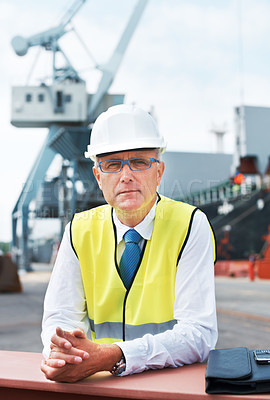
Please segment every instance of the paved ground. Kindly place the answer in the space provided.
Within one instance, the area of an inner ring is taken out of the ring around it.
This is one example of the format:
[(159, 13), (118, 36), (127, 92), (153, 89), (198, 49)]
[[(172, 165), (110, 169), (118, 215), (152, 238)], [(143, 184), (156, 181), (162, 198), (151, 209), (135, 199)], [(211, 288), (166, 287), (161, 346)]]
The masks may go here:
[(219, 337), (217, 347), (222, 348), (242, 346), (248, 347), (249, 349), (270, 348), (270, 342), (269, 338), (270, 330), (270, 280), (256, 280), (252, 282), (245, 278), (222, 278), (216, 278), (216, 293), (218, 317)]
[[(241, 346), (245, 346), (251, 349), (258, 348), (270, 348), (269, 336), (270, 332), (270, 281), (263, 281), (257, 280), (251, 283), (248, 279), (236, 278), (225, 278), (217, 277), (216, 282), (216, 291), (218, 315), (219, 337), (217, 348), (223, 348)], [(50, 274), (51, 267), (47, 265), (34, 265), (35, 272), (28, 273), (20, 277), (24, 289), (22, 293), (0, 294), (0, 350), (6, 350), (40, 352), (42, 348), (40, 336), (43, 301)]]
[(42, 345), (40, 337), (41, 327), (41, 323), (43, 308), (43, 301), (46, 289), (50, 276), (51, 266), (44, 264), (42, 265), (34, 265), (35, 272), (31, 272), (20, 276), (23, 289), (23, 293), (8, 293), (6, 294), (0, 293), (0, 350), (6, 350), (40, 352), (42, 351)]

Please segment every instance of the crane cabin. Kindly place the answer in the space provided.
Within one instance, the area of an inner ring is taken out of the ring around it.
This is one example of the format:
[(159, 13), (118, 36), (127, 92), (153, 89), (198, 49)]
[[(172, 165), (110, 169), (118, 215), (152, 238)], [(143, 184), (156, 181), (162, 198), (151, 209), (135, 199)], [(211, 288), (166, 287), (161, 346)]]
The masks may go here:
[(84, 82), (76, 82), (64, 81), (50, 86), (43, 84), (39, 86), (13, 86), (12, 91), (11, 118), (11, 124), (17, 127), (30, 128), (50, 127), (53, 124), (63, 123), (67, 125), (77, 125), (84, 124), (87, 120), (88, 96), (86, 90), (86, 86)]

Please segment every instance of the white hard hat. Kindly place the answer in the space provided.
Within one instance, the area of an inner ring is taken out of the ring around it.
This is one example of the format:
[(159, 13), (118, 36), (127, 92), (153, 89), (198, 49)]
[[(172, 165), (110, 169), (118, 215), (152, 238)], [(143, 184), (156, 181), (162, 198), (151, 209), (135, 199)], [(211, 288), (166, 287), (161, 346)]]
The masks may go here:
[(91, 158), (94, 162), (97, 155), (102, 154), (141, 148), (159, 148), (163, 153), (166, 149), (166, 144), (163, 137), (159, 133), (156, 123), (149, 113), (135, 106), (122, 104), (116, 106), (110, 107), (107, 111), (100, 114), (93, 126), (90, 139), (90, 143), (87, 147), (87, 152), (85, 152), (85, 158)]

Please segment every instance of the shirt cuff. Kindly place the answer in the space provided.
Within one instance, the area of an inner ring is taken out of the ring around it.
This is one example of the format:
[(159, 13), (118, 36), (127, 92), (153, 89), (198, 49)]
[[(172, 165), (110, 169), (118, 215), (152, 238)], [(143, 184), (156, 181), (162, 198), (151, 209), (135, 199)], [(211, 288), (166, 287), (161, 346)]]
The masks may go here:
[(146, 365), (147, 355), (147, 346), (143, 343), (142, 339), (135, 339), (131, 341), (117, 342), (113, 343), (117, 345), (121, 348), (126, 360), (126, 367), (125, 371), (118, 376), (123, 376), (142, 372), (147, 369)]

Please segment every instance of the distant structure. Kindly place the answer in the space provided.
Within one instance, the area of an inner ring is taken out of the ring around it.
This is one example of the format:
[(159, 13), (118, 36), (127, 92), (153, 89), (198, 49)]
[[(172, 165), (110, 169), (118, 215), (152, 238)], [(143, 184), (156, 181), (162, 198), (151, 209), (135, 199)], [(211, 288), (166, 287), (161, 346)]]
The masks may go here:
[[(270, 148), (270, 107), (245, 106), (235, 107), (236, 134), (235, 137), (235, 144), (234, 167), (236, 168), (241, 165), (241, 159), (242, 161), (242, 173), (246, 173), (250, 170), (252, 173), (265, 174), (269, 166)], [(245, 172), (243, 170), (244, 167)]]
[(216, 137), (216, 153), (224, 153), (224, 145), (223, 140), (224, 142), (224, 136), (226, 133), (226, 129), (225, 124), (224, 126), (218, 127), (216, 126), (211, 129), (211, 133), (215, 135)]
[[(125, 95), (119, 94), (107, 94), (131, 39), (146, 6), (148, 0), (139, 0), (115, 50), (107, 62), (101, 66), (96, 65), (102, 74), (96, 93), (88, 94), (86, 90), (86, 84), (72, 65), (59, 43), (59, 39), (69, 31), (70, 22), (82, 6), (87, 0), (76, 0), (67, 11), (58, 26), (26, 38), (19, 36), (12, 38), (12, 46), (18, 56), (25, 56), (31, 47), (38, 46), (52, 53), (52, 75), (49, 82), (44, 80), (40, 86), (17, 86), (12, 88), (12, 102), (11, 123), (17, 127), (47, 127), (49, 132), (42, 149), (38, 155), (12, 213), (12, 250), (13, 256), (21, 269), (30, 270), (29, 226), (28, 222), (30, 213), (36, 217), (44, 218), (53, 217), (61, 218), (63, 227), (74, 212), (101, 204), (104, 200), (97, 187), (92, 172), (92, 163), (88, 160), (84, 159), (83, 155), (88, 143), (92, 125), (99, 114), (104, 111), (110, 106), (123, 103)], [(62, 156), (62, 170), (60, 176), (53, 181), (46, 180), (46, 174), (57, 153)], [(21, 234), (19, 234), (18, 223), (21, 223)]]
[(209, 193), (229, 180), (232, 162), (233, 158), (232, 154), (183, 152), (176, 152), (166, 151), (163, 156), (166, 166), (159, 190), (162, 194), (175, 199), (187, 199), (188, 202), (195, 194), (205, 192)]

